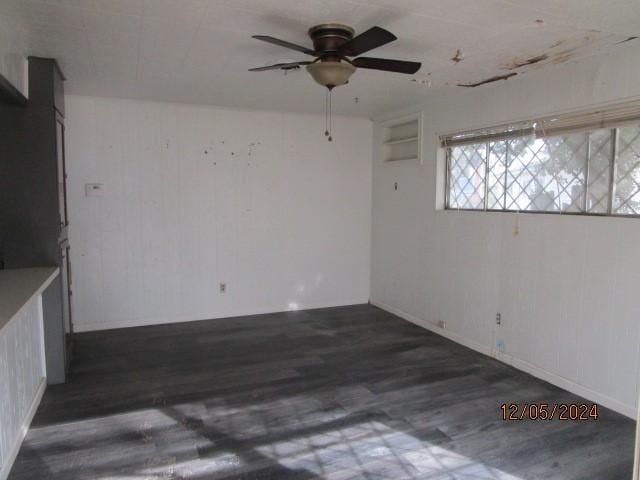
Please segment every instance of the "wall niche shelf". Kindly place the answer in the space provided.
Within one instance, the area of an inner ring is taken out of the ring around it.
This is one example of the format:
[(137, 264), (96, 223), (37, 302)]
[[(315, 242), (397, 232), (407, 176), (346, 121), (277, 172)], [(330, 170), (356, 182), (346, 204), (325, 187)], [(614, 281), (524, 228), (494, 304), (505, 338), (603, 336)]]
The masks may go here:
[(390, 140), (384, 141), (385, 145), (395, 145), (405, 143), (413, 142), (417, 142), (418, 138), (418, 136), (413, 136), (411, 137), (394, 140)]
[(389, 159), (384, 162), (386, 163), (395, 162), (412, 161), (416, 161), (419, 159), (415, 156), (411, 156), (413, 157), (394, 158)]
[(387, 120), (380, 123), (382, 144), (378, 146), (383, 164), (393, 164), (398, 165), (404, 163), (421, 163), (421, 145), (422, 115), (420, 113)]

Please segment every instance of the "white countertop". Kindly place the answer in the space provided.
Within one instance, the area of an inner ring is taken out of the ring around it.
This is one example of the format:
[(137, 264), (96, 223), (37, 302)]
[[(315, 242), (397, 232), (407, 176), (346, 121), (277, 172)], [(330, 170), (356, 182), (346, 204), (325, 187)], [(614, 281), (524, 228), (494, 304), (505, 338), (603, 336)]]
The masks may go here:
[(0, 330), (20, 311), (20, 309), (34, 297), (42, 292), (55, 279), (59, 272), (58, 267), (44, 267), (40, 268), (32, 268), (0, 270)]

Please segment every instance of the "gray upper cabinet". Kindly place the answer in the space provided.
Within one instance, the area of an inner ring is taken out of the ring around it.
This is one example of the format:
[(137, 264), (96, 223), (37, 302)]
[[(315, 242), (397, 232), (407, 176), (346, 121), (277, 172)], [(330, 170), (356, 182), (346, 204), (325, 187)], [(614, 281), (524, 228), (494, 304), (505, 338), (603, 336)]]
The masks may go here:
[(64, 77), (55, 59), (29, 57), (29, 97), (26, 103), (4, 102), (0, 105), (0, 265), (5, 268), (19, 268), (55, 266), (61, 269), (60, 280), (53, 283), (45, 293), (43, 306), (48, 379), (50, 383), (63, 383), (68, 362), (66, 333), (71, 333), (70, 309), (68, 223), (66, 212), (66, 182), (64, 136)]

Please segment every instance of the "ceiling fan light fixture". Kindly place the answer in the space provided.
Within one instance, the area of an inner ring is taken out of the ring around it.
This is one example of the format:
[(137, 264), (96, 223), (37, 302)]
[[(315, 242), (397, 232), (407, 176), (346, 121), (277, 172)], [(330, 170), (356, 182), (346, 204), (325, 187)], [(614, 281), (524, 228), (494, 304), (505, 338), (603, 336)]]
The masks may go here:
[(331, 129), (332, 107), (332, 89), (347, 83), (357, 68), (409, 74), (415, 74), (421, 67), (421, 63), (391, 59), (364, 57), (360, 55), (397, 40), (396, 35), (376, 25), (356, 36), (353, 28), (339, 23), (325, 23), (313, 27), (307, 32), (313, 43), (313, 49), (266, 35), (253, 35), (255, 39), (303, 53), (315, 58), (312, 62), (307, 60), (295, 62), (283, 61), (267, 66), (248, 69), (252, 71), (260, 71), (280, 69), (286, 71), (306, 66), (308, 72), (317, 83), (327, 88), (325, 100), (325, 135), (328, 141), (332, 141)]
[(316, 82), (328, 88), (332, 88), (338, 86), (348, 83), (349, 79), (356, 69), (351, 63), (334, 61), (320, 61), (306, 66), (307, 70)]

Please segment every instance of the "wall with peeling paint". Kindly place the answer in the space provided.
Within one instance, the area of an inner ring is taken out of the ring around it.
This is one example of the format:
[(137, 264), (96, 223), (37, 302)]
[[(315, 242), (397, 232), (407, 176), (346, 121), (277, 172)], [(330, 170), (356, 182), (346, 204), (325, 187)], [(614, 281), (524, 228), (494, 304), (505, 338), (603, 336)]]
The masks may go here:
[[(630, 42), (606, 56), (523, 74), (507, 80), (474, 88), (460, 88), (424, 100), (423, 164), (385, 165), (374, 155), (372, 239), (372, 301), (382, 307), (470, 347), (499, 358), (515, 366), (635, 418), (640, 340), (640, 301), (637, 296), (640, 279), (640, 219), (603, 218), (533, 214), (451, 212), (437, 209), (438, 197), (443, 186), (442, 167), (438, 161), (437, 134), (491, 125), (640, 96), (640, 47)], [(380, 116), (379, 121), (417, 110), (412, 109)], [(505, 341), (506, 354), (497, 353), (497, 340)], [(502, 312), (502, 326), (495, 326), (496, 312)], [(381, 139), (379, 132), (374, 133), (374, 149)], [(519, 235), (514, 235), (515, 223), (519, 223)]]
[[(323, 116), (223, 109), (175, 104), (67, 96), (67, 154), (74, 325), (80, 331), (360, 303), (369, 299), (372, 123), (367, 119), (335, 117), (333, 142), (326, 142)], [(86, 184), (103, 184), (95, 191)], [(226, 283), (226, 292), (220, 293), (220, 283)]]

